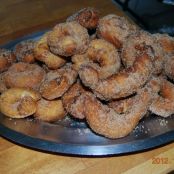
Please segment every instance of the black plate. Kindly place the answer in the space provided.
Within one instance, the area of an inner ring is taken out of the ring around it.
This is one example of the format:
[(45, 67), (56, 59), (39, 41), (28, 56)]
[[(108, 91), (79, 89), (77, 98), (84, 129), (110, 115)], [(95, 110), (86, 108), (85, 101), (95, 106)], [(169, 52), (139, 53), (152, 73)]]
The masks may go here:
[[(97, 135), (91, 131), (85, 123), (74, 120), (68, 116), (62, 121), (57, 122), (52, 124), (36, 120), (31, 117), (23, 119), (11, 119), (7, 117), (0, 113), (0, 135), (17, 143), (24, 145), (28, 147), (34, 148), (51, 152), (56, 152), (65, 154), (86, 155), (94, 155), (98, 156), (103, 155), (108, 155), (121, 154), (130, 152), (134, 152), (148, 149), (152, 148), (174, 141), (174, 115), (166, 119), (152, 115), (141, 120), (139, 124), (135, 129), (129, 136), (122, 138), (113, 140)], [(12, 48), (19, 42), (28, 39), (32, 39), (36, 40), (45, 32), (40, 32), (16, 40), (2, 47), (13, 49)]]

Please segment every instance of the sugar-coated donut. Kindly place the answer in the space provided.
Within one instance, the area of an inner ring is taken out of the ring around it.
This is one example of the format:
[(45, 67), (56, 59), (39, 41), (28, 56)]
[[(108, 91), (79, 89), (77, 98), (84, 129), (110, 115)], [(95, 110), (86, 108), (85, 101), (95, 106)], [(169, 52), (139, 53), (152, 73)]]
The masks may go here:
[(69, 22), (73, 21), (77, 21), (79, 24), (88, 29), (93, 29), (97, 27), (99, 19), (99, 13), (96, 9), (88, 7), (89, 8), (85, 8), (80, 10), (74, 14), (72, 16), (68, 17), (66, 21)]
[(42, 98), (43, 99), (40, 99), (37, 103), (36, 111), (34, 115), (37, 119), (49, 122), (53, 122), (64, 118), (66, 114), (66, 113), (63, 106), (62, 102), (59, 98), (59, 100), (51, 100), (53, 101), (46, 100)]
[(12, 51), (5, 49), (0, 49), (0, 73), (6, 71), (16, 60), (16, 58)]
[(35, 62), (34, 53), (33, 55), (33, 50), (35, 46), (35, 41), (33, 40), (25, 40), (27, 41), (23, 41), (19, 43), (15, 46), (14, 53), (15, 54), (18, 61), (19, 62), (33, 63)]
[(37, 90), (40, 86), (41, 82), (44, 80), (45, 76), (45, 71), (39, 66), (35, 64), (32, 64), (20, 62), (14, 64), (5, 72), (4, 77), (4, 81), (7, 87), (9, 88), (14, 87), (18, 87), (31, 88)]
[(22, 88), (11, 88), (2, 93), (0, 97), (0, 111), (7, 116), (13, 118), (23, 118), (31, 115), (35, 113), (36, 109), (36, 102), (40, 99), (40, 95), (36, 91)]
[(68, 57), (69, 56), (71, 56), (75, 54), (81, 54), (85, 52), (87, 50), (89, 42), (89, 36), (86, 28), (82, 27), (80, 24), (75, 21), (72, 22), (60, 23), (55, 26), (48, 36), (48, 44), (50, 48), (51, 51), (55, 54)]
[(161, 48), (160, 45), (150, 33), (144, 31), (140, 31), (128, 36), (123, 45), (122, 51), (121, 55), (123, 64), (127, 67), (132, 66), (137, 56), (139, 56), (142, 54), (147, 53), (151, 58), (154, 64), (154, 74), (158, 74), (161, 73), (163, 66), (164, 60), (164, 56)]
[(55, 99), (62, 96), (70, 87), (76, 80), (77, 76), (77, 72), (72, 68), (72, 65), (68, 63), (69, 64), (67, 64), (61, 68), (53, 71), (53, 70), (47, 73), (44, 81), (41, 85), (40, 88), (40, 92), (43, 98), (50, 100)]
[(99, 20), (99, 24), (97, 30), (97, 34), (99, 38), (102, 38), (110, 42), (116, 46), (117, 48), (121, 48), (123, 44), (123, 43), (128, 35), (136, 31), (137, 30), (135, 26), (131, 24), (123, 17), (118, 16), (113, 14), (108, 14), (110, 15), (105, 16)]
[(66, 62), (66, 61), (63, 57), (56, 55), (51, 52), (47, 43), (47, 39), (49, 32), (45, 34), (40, 38), (40, 40), (36, 42), (36, 45), (34, 49), (34, 54), (36, 59), (42, 62), (44, 62), (49, 69), (55, 69), (59, 68), (65, 64)]
[(102, 135), (109, 138), (120, 138), (126, 136), (135, 128), (138, 123), (146, 113), (150, 104), (152, 99), (151, 96), (151, 89), (145, 87), (145, 88), (139, 90), (137, 95), (134, 100), (132, 107), (126, 112), (122, 114), (118, 114), (114, 109), (103, 104), (95, 97), (91, 94), (86, 95), (84, 104), (85, 108), (84, 110), (86, 119), (91, 129), (98, 134)]
[(115, 99), (128, 96), (134, 93), (135, 92), (145, 84), (150, 77), (152, 73), (152, 71), (153, 65), (150, 57), (146, 54), (145, 54), (138, 57), (137, 57), (132, 67), (127, 68), (112, 76), (106, 79), (102, 80), (99, 79), (97, 71), (90, 66), (86, 65), (82, 67), (81, 68), (79, 72), (80, 78), (85, 86), (86, 86), (92, 89), (92, 90), (98, 97), (102, 99), (107, 100)]
[(121, 64), (119, 55), (115, 47), (110, 43), (102, 39), (95, 39), (90, 42), (89, 47), (87, 51), (84, 55), (75, 55), (72, 57), (72, 61), (75, 65), (74, 64), (75, 68), (79, 70), (80, 66), (84, 64), (90, 63), (97, 72), (100, 79), (104, 79), (116, 73), (120, 68), (120, 66)]

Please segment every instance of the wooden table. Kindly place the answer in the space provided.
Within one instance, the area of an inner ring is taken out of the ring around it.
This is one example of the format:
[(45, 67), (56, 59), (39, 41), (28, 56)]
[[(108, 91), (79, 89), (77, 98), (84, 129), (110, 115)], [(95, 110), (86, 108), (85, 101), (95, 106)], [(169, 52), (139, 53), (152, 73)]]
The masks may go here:
[[(0, 137), (0, 174), (72, 174), (115, 174), (120, 173), (135, 174), (144, 173), (148, 174), (165, 173), (174, 170), (174, 143), (152, 150), (135, 154), (111, 157), (96, 158), (76, 157), (72, 157), (60, 155), (44, 153), (22, 147)], [(54, 26), (58, 21), (62, 21), (73, 12), (83, 7), (91, 6), (96, 7), (101, 11), (101, 16), (110, 13), (115, 13), (119, 15), (124, 15), (110, 0), (93, 0), (87, 1), (75, 0), (71, 1), (63, 0), (29, 0), (31, 1), (23, 0), (1, 0), (0, 13), (0, 44), (5, 43), (20, 36)]]

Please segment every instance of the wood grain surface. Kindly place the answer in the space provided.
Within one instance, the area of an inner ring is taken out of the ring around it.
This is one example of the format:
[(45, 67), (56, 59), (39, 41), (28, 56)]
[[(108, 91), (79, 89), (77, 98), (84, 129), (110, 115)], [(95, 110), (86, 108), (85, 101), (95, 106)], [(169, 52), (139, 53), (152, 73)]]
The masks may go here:
[[(3, 138), (0, 138), (0, 174), (94, 174), (118, 174), (122, 173), (131, 174), (165, 174), (173, 170), (174, 170), (174, 142), (165, 146), (144, 152), (120, 156), (96, 158), (76, 157), (72, 157), (55, 154), (51, 154), (37, 151), (22, 147), (11, 142)], [(73, 0), (1, 0), (0, 5), (0, 45), (21, 36), (44, 29), (50, 28), (59, 22), (64, 20), (68, 16), (81, 8), (89, 6), (98, 8), (101, 12), (101, 15), (112, 13), (126, 16), (115, 4), (108, 0), (91, 0), (89, 1)]]

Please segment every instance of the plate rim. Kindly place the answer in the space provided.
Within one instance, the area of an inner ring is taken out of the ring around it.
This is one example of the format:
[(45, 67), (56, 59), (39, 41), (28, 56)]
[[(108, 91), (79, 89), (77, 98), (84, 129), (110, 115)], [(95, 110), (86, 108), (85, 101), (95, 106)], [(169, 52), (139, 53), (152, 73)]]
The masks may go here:
[(5, 126), (0, 123), (0, 135), (3, 137), (21, 145), (38, 150), (42, 150), (48, 152), (70, 155), (91, 156), (102, 156), (117, 155), (130, 153), (139, 152), (152, 149), (170, 143), (174, 142), (174, 130), (149, 138), (142, 139), (137, 141), (133, 143), (127, 143), (111, 145), (101, 145), (99, 150), (97, 152), (95, 147), (100, 147), (97, 145), (82, 145), (62, 143), (57, 143), (53, 141), (46, 140), (29, 136), (15, 130), (13, 130)]

